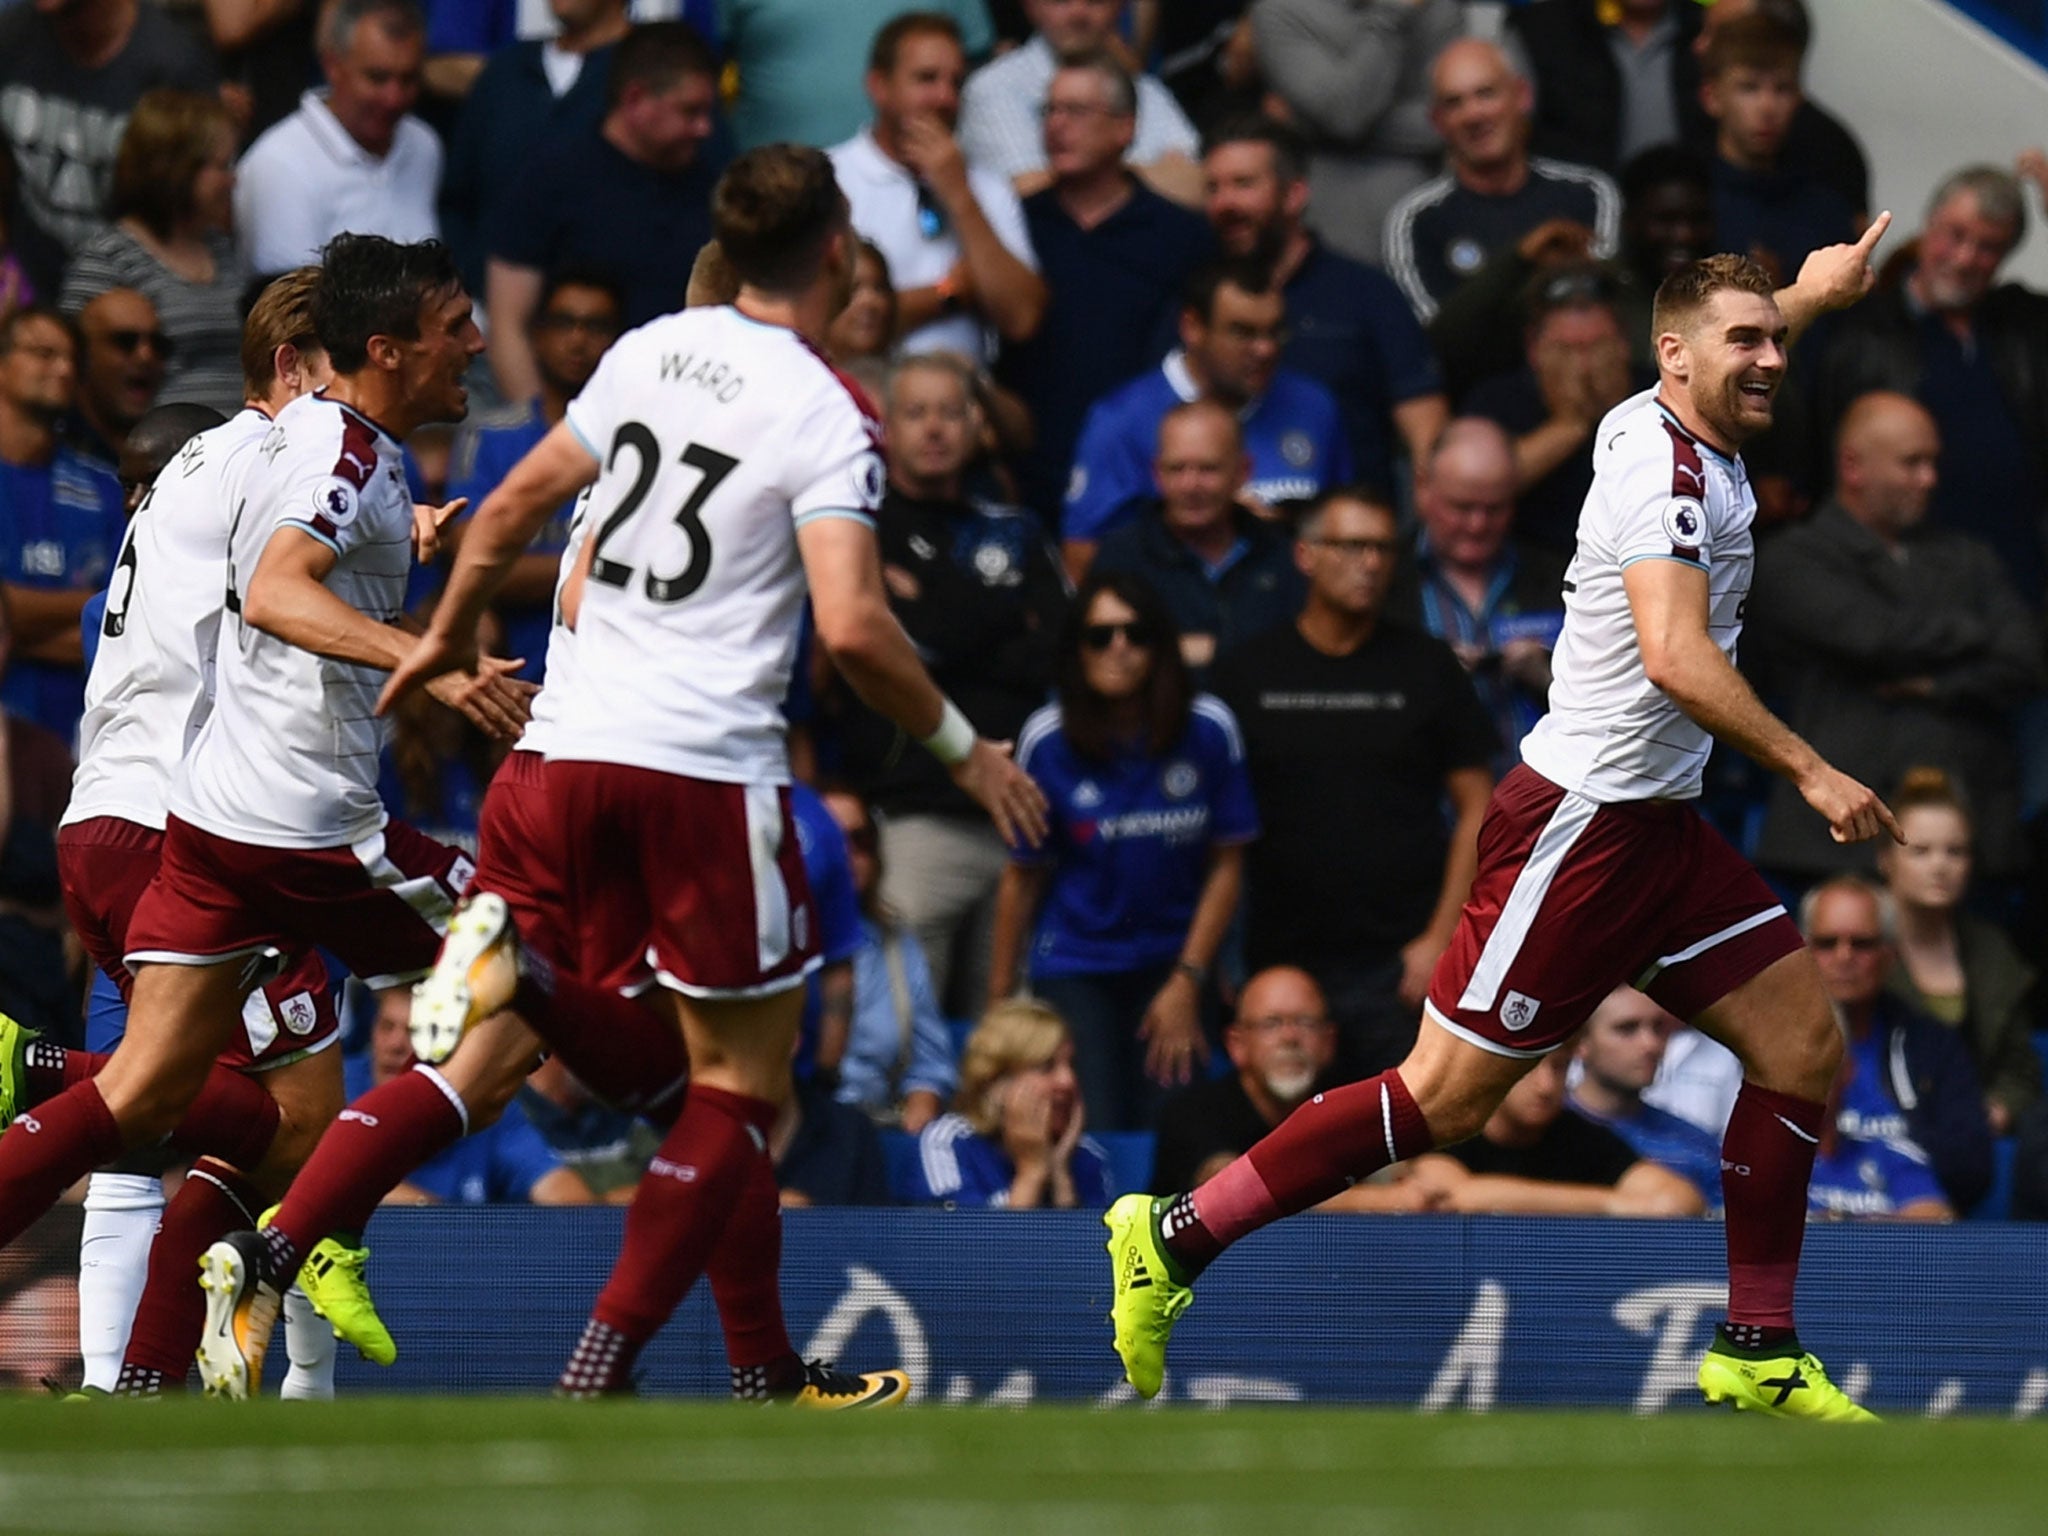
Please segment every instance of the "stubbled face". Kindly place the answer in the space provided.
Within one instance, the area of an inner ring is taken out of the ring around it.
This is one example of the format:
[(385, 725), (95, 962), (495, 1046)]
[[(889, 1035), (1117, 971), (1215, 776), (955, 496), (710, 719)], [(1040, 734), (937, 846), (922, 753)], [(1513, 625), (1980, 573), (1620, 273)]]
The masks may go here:
[(1840, 1007), (1864, 1007), (1874, 1002), (1883, 990), (1892, 962), (1892, 951), (1885, 940), (1877, 901), (1867, 892), (1844, 889), (1825, 890), (1815, 906), (1807, 939), (1828, 997)]
[(1659, 351), (1667, 382), (1684, 391), (1697, 414), (1724, 446), (1738, 445), (1769, 429), (1772, 423), (1774, 397), (1784, 377), (1786, 324), (1773, 298), (1725, 288), (1709, 296), (1680, 345), (1667, 350), (1671, 337), (1660, 338)]
[(1285, 237), (1290, 219), (1287, 203), (1287, 187), (1279, 175), (1271, 146), (1254, 142), (1221, 143), (1204, 158), (1205, 210), (1220, 247), (1229, 256), (1276, 254)]
[(1975, 193), (1964, 189), (1950, 197), (1930, 218), (1921, 234), (1917, 280), (1925, 300), (1938, 311), (1969, 310), (1983, 299), (2018, 238), (2012, 224), (1985, 217)]
[(413, 108), (420, 90), (426, 45), (425, 35), (388, 29), (373, 16), (356, 25), (343, 52), (324, 56), (329, 85), (328, 106), (345, 130), (369, 153), (381, 156), (390, 152), (400, 120)]
[(399, 369), (401, 393), (421, 422), (459, 422), (467, 415), (467, 390), (463, 380), (471, 361), (484, 350), (484, 341), (474, 318), (473, 305), (466, 291), (459, 286), (430, 295), (422, 301), (419, 340), (398, 342), (401, 354)]
[(1880, 856), (1881, 867), (1894, 897), (1902, 904), (1922, 909), (1952, 911), (1961, 904), (1971, 877), (1972, 859), (1970, 828), (1963, 814), (1948, 806), (1919, 806), (1899, 817), (1904, 844), (1884, 846)]
[(1676, 1021), (1642, 993), (1627, 988), (1609, 996), (1590, 1018), (1580, 1041), (1578, 1053), (1588, 1077), (1617, 1093), (1638, 1094), (1654, 1081)]

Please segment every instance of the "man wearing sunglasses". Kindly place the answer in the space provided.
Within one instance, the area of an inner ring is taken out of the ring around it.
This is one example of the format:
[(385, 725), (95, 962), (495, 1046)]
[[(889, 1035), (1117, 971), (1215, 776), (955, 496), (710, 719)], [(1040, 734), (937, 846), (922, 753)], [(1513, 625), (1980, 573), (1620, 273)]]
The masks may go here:
[(110, 469), (117, 467), (128, 434), (154, 404), (164, 381), (172, 344), (150, 299), (136, 290), (116, 287), (96, 296), (79, 311), (76, 321), (82, 344), (76, 405), (66, 429), (79, 449)]

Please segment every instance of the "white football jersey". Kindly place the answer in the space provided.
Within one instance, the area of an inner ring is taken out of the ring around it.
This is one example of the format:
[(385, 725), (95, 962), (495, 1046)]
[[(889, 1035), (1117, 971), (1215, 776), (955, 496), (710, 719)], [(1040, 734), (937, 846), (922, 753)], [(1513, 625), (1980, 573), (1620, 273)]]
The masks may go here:
[(587, 533), (588, 490), (577, 502), (561, 557), (552, 602), (553, 619), (545, 651), (543, 688), (530, 702), (530, 718), (517, 744), (518, 750), (547, 753), (553, 734), (560, 701), (575, 690), (575, 633), (563, 620), (563, 593), (578, 563)]
[(219, 641), (214, 708), (173, 787), (170, 809), (182, 819), (224, 838), (271, 847), (320, 848), (351, 845), (382, 829), (387, 817), (376, 787), (385, 725), (373, 713), (387, 674), (377, 668), (324, 659), (243, 623), (238, 601), (266, 545), (282, 528), (293, 528), (328, 545), (339, 557), (323, 583), (337, 597), (376, 621), (389, 622), (401, 616), (412, 555), (413, 513), (398, 444), (370, 419), (335, 401), (311, 394), (286, 406), (252, 457), (230, 539), (228, 596)]
[(227, 422), (193, 437), (165, 467), (130, 523), (111, 580), (98, 649), (86, 686), (86, 706), (80, 728), (80, 758), (64, 825), (109, 815), (161, 831), (174, 771), (190, 750), (211, 709), (218, 635), (226, 590), (230, 525), (245, 473), (272, 422), (263, 411), (247, 407)]
[(620, 338), (568, 411), (568, 423), (603, 467), (584, 509), (593, 554), (576, 626), (576, 688), (559, 696), (546, 751), (550, 757), (633, 765), (712, 781), (779, 784), (789, 780), (782, 705), (790, 680), (805, 589), (795, 530), (809, 519), (836, 516), (872, 521), (886, 481), (878, 425), (863, 397), (794, 332), (721, 307), (692, 309), (662, 317)]
[(1546, 779), (1596, 802), (1697, 797), (1713, 738), (1647, 678), (1623, 581), (1623, 569), (1639, 560), (1673, 560), (1705, 570), (1709, 579), (1710, 635), (1733, 663), (1753, 572), (1755, 499), (1744, 465), (1692, 436), (1657, 401), (1652, 389), (1615, 406), (1596, 431), (1593, 482), (1579, 519), (1576, 551), (1566, 573), (1564, 628), (1554, 652), (1549, 708), (1522, 744), (1523, 761)]

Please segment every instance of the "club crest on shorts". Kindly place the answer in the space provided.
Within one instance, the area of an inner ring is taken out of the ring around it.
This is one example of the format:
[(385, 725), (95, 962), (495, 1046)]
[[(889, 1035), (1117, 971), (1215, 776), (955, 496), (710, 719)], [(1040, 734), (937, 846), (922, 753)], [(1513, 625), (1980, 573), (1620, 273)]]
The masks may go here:
[(278, 1009), (279, 1016), (287, 1029), (294, 1035), (304, 1036), (310, 1033), (317, 1023), (317, 1011), (311, 992), (302, 990), (285, 999)]
[(1528, 1028), (1536, 1018), (1541, 1005), (1539, 1001), (1517, 991), (1510, 990), (1500, 1009), (1500, 1019), (1507, 1030), (1518, 1033)]

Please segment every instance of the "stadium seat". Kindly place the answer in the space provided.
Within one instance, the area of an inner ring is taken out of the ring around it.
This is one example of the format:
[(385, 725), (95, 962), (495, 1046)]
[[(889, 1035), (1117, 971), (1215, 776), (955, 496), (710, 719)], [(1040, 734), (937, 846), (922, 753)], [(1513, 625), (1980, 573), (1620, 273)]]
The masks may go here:
[(2014, 1187), (2017, 1142), (2015, 1137), (2007, 1136), (1994, 1139), (1994, 1179), (1984, 1198), (1966, 1214), (1970, 1220), (2003, 1221), (2011, 1219)]

